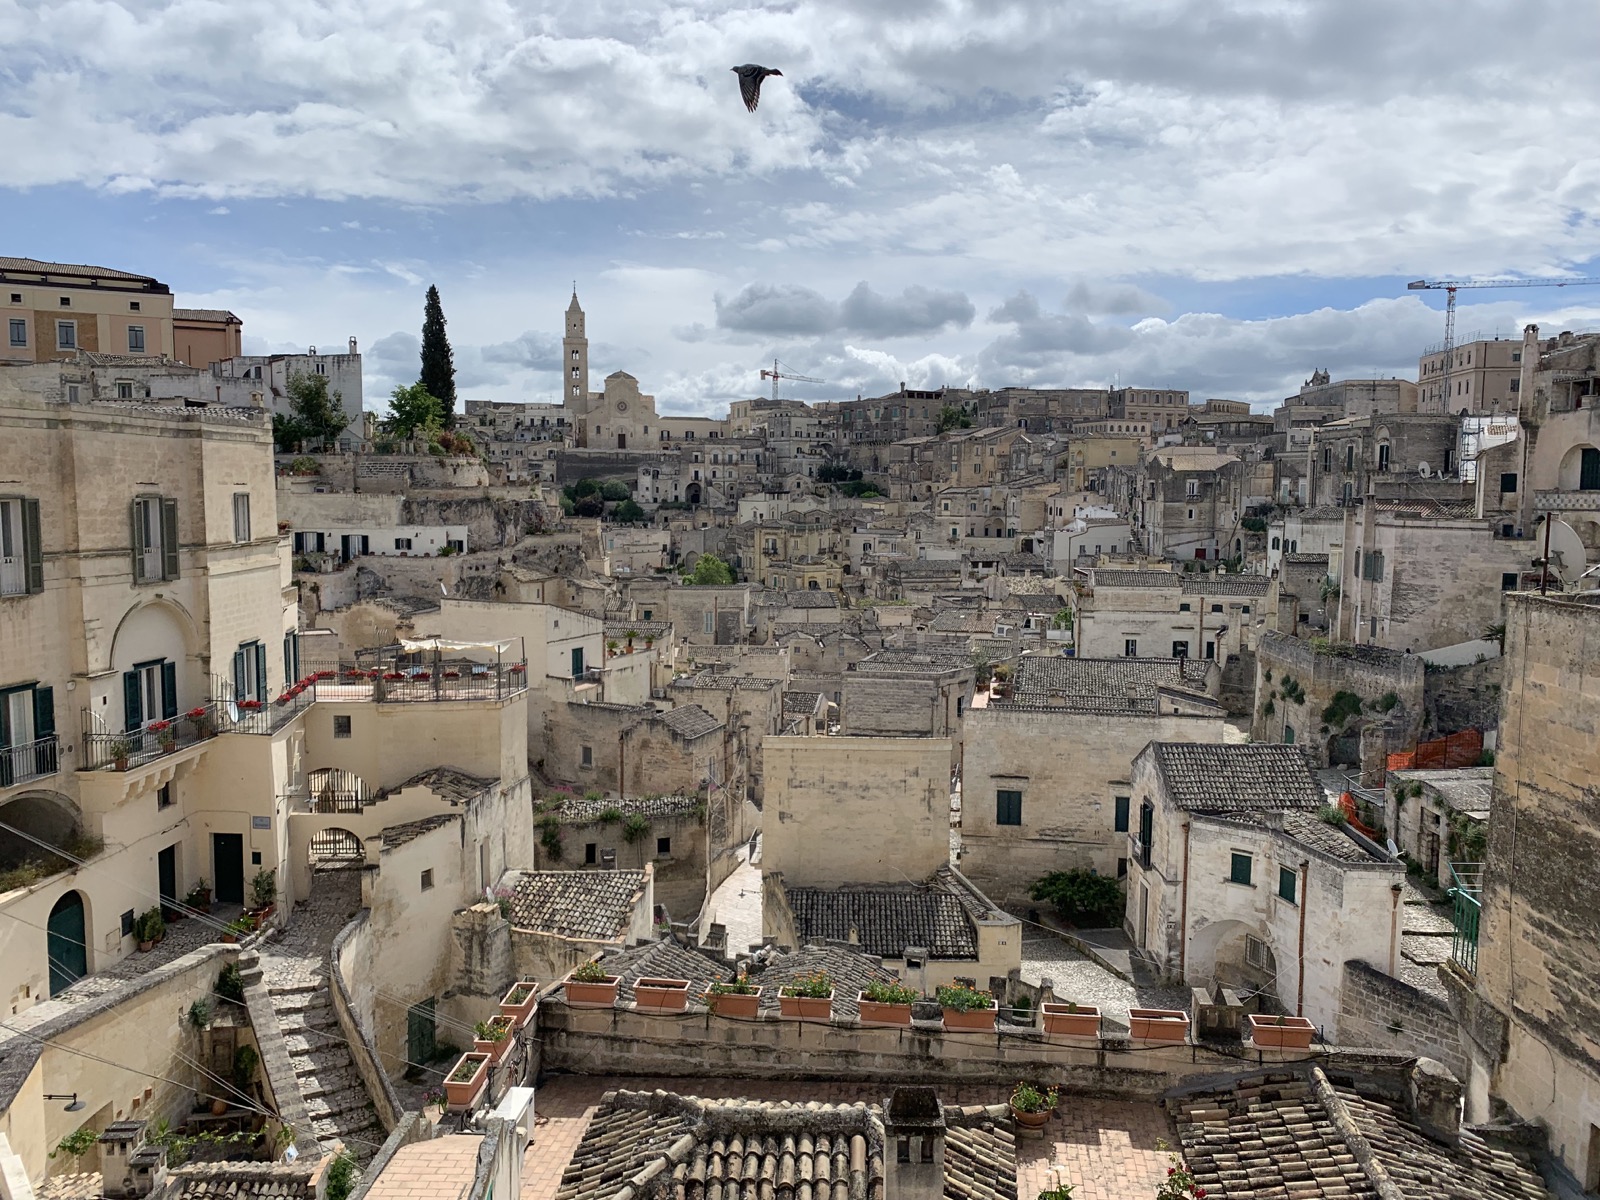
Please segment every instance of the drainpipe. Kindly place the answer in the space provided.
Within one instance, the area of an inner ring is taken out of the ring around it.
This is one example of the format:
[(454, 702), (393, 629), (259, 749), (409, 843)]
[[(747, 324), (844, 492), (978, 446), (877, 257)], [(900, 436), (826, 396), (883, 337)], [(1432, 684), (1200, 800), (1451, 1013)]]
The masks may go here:
[(1184, 845), (1183, 866), (1183, 876), (1181, 884), (1179, 960), (1179, 975), (1180, 981), (1186, 982), (1187, 923), (1187, 898), (1189, 878), (1190, 834), (1191, 824), (1186, 821), (1183, 826)]
[(618, 789), (619, 797), (625, 798), (626, 790), (625, 759), (625, 743), (626, 731), (620, 731), (618, 742)]
[(1395, 976), (1397, 969), (1398, 930), (1399, 924), (1398, 918), (1400, 902), (1403, 892), (1403, 886), (1399, 883), (1392, 885), (1390, 948), (1388, 958), (1388, 974)]
[(1309, 900), (1308, 886), (1309, 870), (1309, 860), (1305, 859), (1300, 863), (1301, 883), (1301, 898), (1299, 922), (1298, 969), (1296, 1015), (1304, 1017), (1303, 999), (1305, 970), (1305, 944), (1306, 912)]

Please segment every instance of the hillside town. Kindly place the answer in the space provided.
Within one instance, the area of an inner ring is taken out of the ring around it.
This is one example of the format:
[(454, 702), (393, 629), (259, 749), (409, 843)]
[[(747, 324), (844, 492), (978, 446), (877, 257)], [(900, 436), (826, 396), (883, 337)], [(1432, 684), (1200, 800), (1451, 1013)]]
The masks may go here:
[(1098, 1200), (1576, 1198), (1600, 1192), (1600, 911), (1588, 890), (1600, 841), (1600, 335), (1527, 326), (1518, 337), (1418, 345), (1415, 378), (1334, 378), (1317, 362), (1275, 407), (1148, 386), (930, 388), (813, 402), (778, 362), (721, 416), (659, 412), (647, 364), (590, 361), (608, 319), (564, 286), (528, 285), (560, 340), (560, 402), (457, 399), (442, 319), (424, 330), (418, 382), (368, 396), (359, 342), (246, 355), (239, 314), (188, 307), (152, 274), (0, 257), (10, 336), (0, 348), (0, 1153), (0, 1199), (280, 1197), (314, 1200)]

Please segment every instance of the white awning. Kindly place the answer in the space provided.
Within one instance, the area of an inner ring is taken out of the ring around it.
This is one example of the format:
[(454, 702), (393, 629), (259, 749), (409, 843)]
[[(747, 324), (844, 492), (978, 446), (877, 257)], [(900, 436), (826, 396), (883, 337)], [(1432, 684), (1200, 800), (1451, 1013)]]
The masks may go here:
[(403, 650), (409, 653), (434, 652), (489, 652), (499, 654), (509, 653), (517, 648), (518, 639), (485, 642), (463, 641), (435, 637), (418, 639), (399, 638), (398, 643)]

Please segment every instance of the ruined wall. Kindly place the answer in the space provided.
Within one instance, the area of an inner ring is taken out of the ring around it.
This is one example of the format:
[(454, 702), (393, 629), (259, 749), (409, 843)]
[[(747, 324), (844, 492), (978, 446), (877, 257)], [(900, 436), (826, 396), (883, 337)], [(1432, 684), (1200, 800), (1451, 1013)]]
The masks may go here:
[(1460, 1080), (1467, 1077), (1468, 1063), (1459, 1022), (1446, 1003), (1357, 959), (1345, 963), (1336, 1028), (1339, 1043), (1393, 1050), (1398, 1053), (1430, 1057), (1446, 1065)]
[(1431, 737), (1472, 729), (1488, 730), (1498, 727), (1505, 659), (1498, 657), (1457, 667), (1426, 670), (1424, 693), (1424, 736)]

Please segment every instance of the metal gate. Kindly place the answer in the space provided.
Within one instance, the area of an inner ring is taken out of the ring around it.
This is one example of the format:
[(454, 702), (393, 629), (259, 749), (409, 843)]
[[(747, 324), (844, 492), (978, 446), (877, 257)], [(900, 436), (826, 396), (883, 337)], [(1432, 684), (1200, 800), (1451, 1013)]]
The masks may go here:
[(351, 832), (338, 828), (329, 828), (313, 834), (310, 840), (309, 857), (312, 864), (329, 863), (351, 863), (365, 861), (365, 851), (363, 841)]

